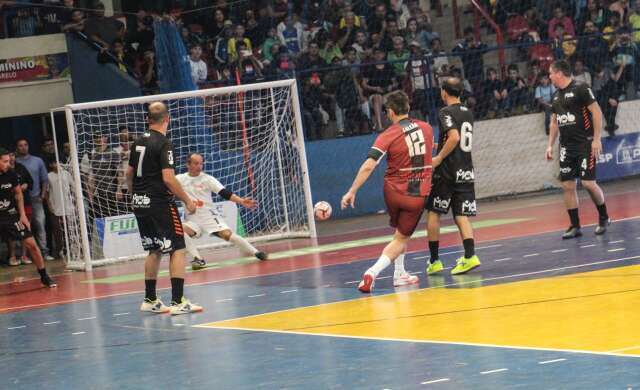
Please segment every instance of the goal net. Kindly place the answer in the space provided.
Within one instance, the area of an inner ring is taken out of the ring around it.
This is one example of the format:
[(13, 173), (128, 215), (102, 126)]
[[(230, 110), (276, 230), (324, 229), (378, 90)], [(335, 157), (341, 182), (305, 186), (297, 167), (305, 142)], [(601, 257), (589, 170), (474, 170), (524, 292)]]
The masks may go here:
[[(297, 91), (295, 79), (250, 85), (69, 105), (64, 107), (70, 146), (70, 158), (58, 157), (60, 167), (71, 174), (73, 188), (69, 188), (72, 208), (65, 210), (65, 232), (68, 268), (89, 270), (94, 266), (143, 257), (136, 221), (131, 208), (131, 198), (127, 191), (125, 173), (128, 165), (129, 151), (134, 140), (147, 130), (146, 109), (149, 102), (162, 101), (167, 105), (171, 119), (167, 135), (173, 144), (176, 174), (186, 172), (186, 157), (195, 151), (204, 157), (204, 172), (215, 177), (235, 194), (256, 199), (260, 207), (249, 211), (218, 197), (215, 207), (233, 230), (252, 241), (315, 236), (315, 231)], [(222, 240), (206, 237), (200, 240), (199, 247), (213, 247), (226, 244)]]

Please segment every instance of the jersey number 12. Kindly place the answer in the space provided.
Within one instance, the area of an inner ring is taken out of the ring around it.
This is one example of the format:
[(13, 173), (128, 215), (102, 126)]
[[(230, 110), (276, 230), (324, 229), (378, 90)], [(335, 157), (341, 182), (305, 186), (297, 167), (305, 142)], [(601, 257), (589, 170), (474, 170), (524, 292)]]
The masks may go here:
[(424, 136), (422, 131), (418, 130), (419, 131), (414, 131), (410, 133), (405, 136), (405, 140), (408, 150), (409, 155), (412, 159), (412, 157), (424, 155), (426, 151)]

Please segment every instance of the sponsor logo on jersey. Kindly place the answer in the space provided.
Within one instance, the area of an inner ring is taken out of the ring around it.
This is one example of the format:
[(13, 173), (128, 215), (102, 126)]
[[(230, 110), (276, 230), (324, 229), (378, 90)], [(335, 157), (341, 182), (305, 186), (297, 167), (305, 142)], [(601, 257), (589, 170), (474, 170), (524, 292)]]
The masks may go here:
[(405, 126), (402, 127), (403, 132), (406, 133), (410, 132), (419, 127), (416, 123), (412, 122), (409, 125)]
[(4, 200), (0, 201), (0, 210), (4, 210), (8, 208), (11, 204), (12, 203), (8, 200)]
[(468, 108), (464, 106), (460, 106), (460, 110), (463, 111), (468, 111)]
[(146, 195), (133, 194), (132, 198), (132, 202), (134, 206), (141, 207), (149, 207), (151, 202), (151, 199)]
[(9, 189), (13, 186), (12, 185), (11, 183), (6, 183), (8, 184), (2, 184), (0, 187), (2, 189)]
[(574, 93), (572, 92), (568, 92), (570, 93), (567, 93), (563, 96), (566, 98), (572, 98), (574, 97)]
[(155, 244), (159, 249), (163, 251), (168, 250), (172, 248), (172, 241), (166, 238), (161, 239), (157, 238), (154, 238), (154, 242)]
[(450, 199), (442, 199), (438, 196), (436, 196), (433, 201), (434, 205), (435, 208), (444, 209), (448, 209), (450, 203)]
[(151, 237), (144, 236), (141, 238), (142, 244), (145, 247), (147, 247), (153, 244), (153, 239), (149, 238)]
[(565, 147), (561, 147), (560, 150), (560, 157), (559, 155), (560, 162), (564, 162), (566, 158), (566, 149)]
[(576, 122), (576, 116), (571, 113), (566, 113), (568, 114), (557, 115), (557, 122), (559, 126), (574, 125)]
[(456, 182), (471, 181), (473, 181), (475, 177), (474, 174), (473, 170), (463, 171), (465, 170), (459, 169), (456, 173)]
[(571, 172), (571, 167), (562, 167), (564, 168), (560, 168), (560, 173), (566, 174)]
[(470, 201), (466, 200), (468, 201), (464, 201), (462, 205), (462, 212), (463, 214), (468, 213), (476, 213), (477, 208), (476, 207), (476, 202), (475, 200), (470, 202)]
[(167, 158), (169, 165), (174, 165), (173, 151), (169, 150), (167, 153)]
[(444, 119), (445, 119), (445, 125), (448, 127), (452, 127), (453, 125), (453, 121), (451, 116), (450, 115), (446, 115)]

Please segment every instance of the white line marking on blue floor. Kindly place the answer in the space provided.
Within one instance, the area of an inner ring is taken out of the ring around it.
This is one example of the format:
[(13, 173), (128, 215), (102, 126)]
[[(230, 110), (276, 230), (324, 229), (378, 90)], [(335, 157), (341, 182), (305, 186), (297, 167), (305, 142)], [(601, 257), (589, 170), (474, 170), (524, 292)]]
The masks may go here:
[(529, 254), (523, 255), (524, 258), (537, 256), (540, 254), (538, 253), (531, 253), (533, 254)]
[(390, 278), (394, 275), (387, 275), (389, 276), (377, 277), (376, 280), (378, 280)]
[(594, 247), (597, 245), (595, 244), (590, 244), (586, 245), (580, 246), (580, 248), (585, 248)]
[(26, 328), (26, 325), (20, 325), (22, 326), (9, 327), (6, 329), (10, 330), (19, 329)]
[(217, 303), (230, 301), (234, 300), (232, 298), (228, 298), (226, 299), (221, 299), (214, 301)]
[(414, 260), (423, 259), (429, 258), (429, 255), (425, 255), (427, 256), (421, 256), (411, 258)]
[(506, 258), (497, 259), (495, 260), (496, 262), (507, 261), (513, 259), (510, 257)]
[(248, 298), (252, 298), (266, 296), (266, 294), (264, 293), (262, 294), (252, 295), (248, 296)]
[(57, 324), (61, 322), (62, 321), (55, 321), (51, 322), (46, 322), (42, 324), (46, 326), (47, 325)]
[(435, 383), (446, 382), (450, 380), (449, 378), (440, 378), (442, 379), (438, 379), (429, 381), (421, 382), (422, 385), (431, 384)]
[(129, 315), (130, 313), (131, 312), (127, 312), (123, 313), (114, 313), (113, 315), (114, 317), (119, 316)]
[(622, 240), (610, 241), (609, 244), (613, 244), (620, 243), (625, 241), (624, 239), (620, 239)]
[(81, 335), (87, 333), (83, 331), (81, 332), (75, 332), (71, 334), (73, 335)]
[(623, 251), (627, 248), (617, 248), (613, 249), (609, 249), (608, 252), (612, 252)]
[(76, 319), (79, 321), (89, 320), (96, 319), (96, 317), (94, 316), (90, 317)]
[(564, 248), (566, 249), (559, 249), (551, 251), (553, 253), (558, 253), (568, 251), (568, 249)]
[(295, 292), (299, 291), (296, 289), (292, 289), (294, 290), (288, 290), (282, 291), (279, 293), (283, 294)]
[(537, 363), (540, 365), (549, 364), (563, 361), (567, 361), (566, 360), (565, 358), (558, 358), (560, 359), (556, 359), (545, 361), (541, 361)]
[(422, 271), (418, 271), (416, 272), (408, 272), (413, 275), (419, 274), (422, 274)]
[(361, 281), (359, 280), (355, 280), (357, 281), (353, 281), (345, 282), (345, 284), (353, 284), (358, 283)]
[(173, 324), (173, 326), (177, 327), (181, 327), (186, 325), (181, 323), (175, 323), (177, 324)]
[(481, 375), (483, 375), (495, 373), (507, 371), (509, 370), (506, 368), (499, 368), (501, 369), (497, 369), (486, 371), (480, 372)]
[(320, 287), (324, 288), (327, 288), (333, 286), (330, 284), (327, 284)]

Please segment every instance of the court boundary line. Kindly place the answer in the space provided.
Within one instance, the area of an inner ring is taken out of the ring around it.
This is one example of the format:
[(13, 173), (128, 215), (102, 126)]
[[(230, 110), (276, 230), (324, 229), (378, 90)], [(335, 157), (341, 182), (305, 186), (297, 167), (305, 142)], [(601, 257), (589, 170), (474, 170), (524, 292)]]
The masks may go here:
[[(145, 290), (134, 290), (109, 294), (97, 297), (91, 297), (72, 299), (64, 301), (43, 303), (5, 308), (0, 308), (0, 314), (17, 311), (75, 303), (79, 302), (124, 296), (134, 294), (142, 294)], [(293, 270), (279, 271), (257, 275), (251, 275), (212, 281), (203, 282), (191, 284), (186, 284), (185, 287), (197, 287), (206, 285), (262, 277), (271, 276), (314, 269), (343, 265), (348, 263), (347, 262), (343, 263), (306, 267)], [(530, 234), (509, 236), (497, 239), (478, 241), (475, 243), (485, 243), (498, 242), (527, 237), (532, 237), (557, 232), (563, 232), (565, 229), (556, 229)], [(640, 215), (629, 217), (613, 220), (612, 223), (634, 220), (640, 219)], [(367, 261), (372, 259), (368, 258), (366, 259), (352, 260), (348, 262), (349, 263)], [(457, 244), (441, 248), (443, 249), (461, 247)], [(419, 250), (406, 253), (411, 254), (426, 252), (426, 250)], [(165, 287), (156, 289), (160, 291), (168, 290), (172, 287)], [(593, 224), (583, 225), (583, 228), (597, 225), (597, 223), (591, 223)], [(377, 246), (383, 244), (373, 244)], [(397, 294), (403, 292), (393, 292)]]

